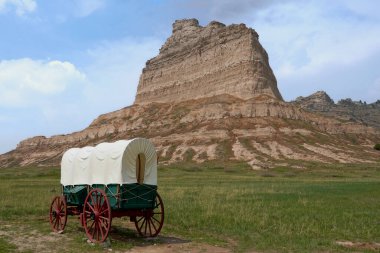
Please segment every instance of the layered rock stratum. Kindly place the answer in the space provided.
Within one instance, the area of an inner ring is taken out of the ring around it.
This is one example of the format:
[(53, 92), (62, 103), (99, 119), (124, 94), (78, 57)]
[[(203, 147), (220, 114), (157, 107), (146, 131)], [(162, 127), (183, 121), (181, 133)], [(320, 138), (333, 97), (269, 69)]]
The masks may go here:
[(277, 88), (276, 80), (269, 65), (267, 54), (259, 42), (257, 33), (244, 25), (233, 25), (227, 26), (214, 21), (202, 28), (195, 19), (176, 21), (173, 25), (173, 33), (160, 50), (159, 55), (148, 61), (142, 72), (135, 101), (131, 106), (99, 116), (84, 130), (70, 134), (53, 136), (49, 138), (42, 136), (33, 137), (19, 143), (16, 149), (0, 156), (0, 166), (58, 165), (63, 153), (67, 148), (94, 145), (101, 142), (138, 137), (150, 138), (157, 147), (161, 163), (172, 163), (182, 161), (202, 162), (211, 160), (222, 161), (244, 161), (256, 169), (269, 167), (279, 163), (283, 164), (295, 160), (301, 160), (331, 163), (370, 163), (379, 162), (379, 154), (372, 148), (374, 143), (380, 142), (380, 134), (378, 128), (365, 125), (360, 122), (324, 115), (319, 112), (327, 111), (332, 102), (321, 94), (313, 98), (290, 103), (284, 102)]
[(149, 60), (143, 70), (139, 81), (135, 104), (144, 104), (154, 102), (180, 102), (185, 100), (216, 96), (216, 95), (227, 94), (244, 99), (249, 99), (264, 94), (282, 100), (281, 95), (277, 87), (276, 79), (269, 65), (268, 56), (266, 52), (259, 42), (259, 36), (253, 29), (247, 28), (244, 24), (227, 26), (215, 21), (204, 27), (200, 26), (196, 19), (177, 20), (173, 25), (173, 33), (161, 48), (159, 55)]

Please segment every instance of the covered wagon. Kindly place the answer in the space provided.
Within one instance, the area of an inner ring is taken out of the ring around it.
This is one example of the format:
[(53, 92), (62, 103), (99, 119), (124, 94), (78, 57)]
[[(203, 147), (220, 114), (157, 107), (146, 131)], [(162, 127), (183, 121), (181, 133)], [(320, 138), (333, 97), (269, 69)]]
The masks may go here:
[(118, 217), (129, 216), (141, 236), (152, 237), (158, 235), (163, 225), (164, 219), (164, 206), (161, 198), (157, 191), (157, 156), (155, 148), (149, 140), (142, 138), (136, 138), (131, 140), (120, 140), (113, 143), (101, 143), (94, 147), (73, 148), (66, 151), (62, 157), (61, 166), (61, 174), (62, 194), (53, 198), (50, 208), (50, 223), (54, 232), (62, 232), (65, 228), (68, 215), (76, 215), (80, 218), (81, 224), (84, 228), (87, 236), (92, 242), (102, 242), (107, 238), (113, 218)]

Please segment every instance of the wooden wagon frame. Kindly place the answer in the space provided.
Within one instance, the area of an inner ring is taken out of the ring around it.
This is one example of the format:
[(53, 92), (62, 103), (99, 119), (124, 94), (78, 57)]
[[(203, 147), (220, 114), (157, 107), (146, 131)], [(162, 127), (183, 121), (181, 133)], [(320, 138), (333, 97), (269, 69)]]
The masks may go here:
[(157, 191), (157, 157), (155, 148), (149, 140), (141, 138), (136, 138), (132, 140), (123, 140), (112, 143), (101, 143), (94, 147), (74, 148), (65, 152), (62, 158), (61, 167), (61, 174), (62, 194), (53, 198), (50, 208), (50, 223), (53, 231), (58, 232), (64, 231), (68, 215), (78, 216), (88, 238), (93, 242), (104, 242), (108, 236), (113, 218), (129, 216), (131, 221), (135, 223), (135, 227), (140, 235), (146, 237), (153, 237), (158, 235), (164, 223), (164, 206), (161, 198)]

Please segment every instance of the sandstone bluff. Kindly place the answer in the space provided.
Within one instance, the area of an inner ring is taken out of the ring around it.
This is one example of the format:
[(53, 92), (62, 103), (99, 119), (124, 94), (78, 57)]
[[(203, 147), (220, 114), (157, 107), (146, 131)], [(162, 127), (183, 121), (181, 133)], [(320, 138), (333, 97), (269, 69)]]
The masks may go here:
[(372, 124), (365, 124), (359, 121), (316, 112), (320, 106), (310, 106), (312, 99), (300, 100), (290, 103), (284, 102), (277, 87), (276, 79), (270, 67), (267, 54), (259, 42), (259, 37), (257, 33), (243, 24), (226, 26), (218, 22), (213, 22), (202, 28), (196, 19), (177, 20), (173, 25), (173, 32), (162, 47), (158, 56), (148, 61), (141, 75), (134, 105), (99, 116), (84, 130), (70, 134), (49, 137), (38, 136), (20, 142), (16, 149), (0, 156), (0, 167), (36, 164), (41, 165), (58, 165), (63, 151), (71, 147), (78, 147), (96, 144), (100, 142), (134, 138), (138, 136), (152, 139), (158, 149), (161, 163), (171, 163), (185, 160), (199, 162), (210, 160), (226, 161), (231, 160), (245, 161), (255, 169), (296, 160), (351, 163), (368, 162), (378, 162), (378, 154), (372, 149), (374, 142), (380, 142), (379, 128)]
[(259, 36), (253, 29), (247, 28), (244, 24), (227, 26), (217, 22), (211, 22), (207, 27), (201, 27), (195, 19), (177, 21), (173, 25), (173, 34), (167, 40), (160, 50), (159, 55), (148, 61), (140, 78), (135, 104), (142, 104), (154, 102), (180, 102), (186, 100), (225, 94), (229, 94), (238, 98), (247, 99), (263, 94), (282, 100), (280, 93), (277, 87), (276, 79), (269, 65), (268, 56), (258, 40)]

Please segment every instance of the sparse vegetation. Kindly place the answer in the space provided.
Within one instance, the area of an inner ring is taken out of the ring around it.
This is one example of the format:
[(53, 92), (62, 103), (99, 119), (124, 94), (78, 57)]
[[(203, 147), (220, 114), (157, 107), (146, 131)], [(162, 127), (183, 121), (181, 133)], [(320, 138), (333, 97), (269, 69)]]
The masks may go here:
[(222, 140), (224, 141), (220, 141), (217, 146), (215, 151), (216, 153), (217, 158), (222, 161), (227, 161), (230, 156), (232, 156), (232, 146), (229, 140)]
[(200, 159), (207, 160), (208, 158), (207, 152), (205, 151), (204, 151), (197, 157)]
[[(207, 162), (203, 164), (183, 163), (159, 168), (159, 191), (164, 201), (167, 215), (161, 236), (173, 236), (193, 241), (228, 247), (237, 252), (252, 251), (271, 252), (376, 252), (376, 249), (355, 248), (351, 249), (336, 244), (337, 239), (365, 243), (379, 243), (380, 237), (379, 223), (380, 211), (378, 197), (380, 193), (380, 164), (357, 165), (353, 164), (323, 164), (315, 162), (303, 162), (287, 160), (288, 166), (281, 166), (262, 171), (253, 171), (247, 164), (224, 161), (223, 163)], [(101, 246), (91, 246), (86, 242), (84, 233), (77, 219), (70, 216), (65, 234), (53, 236), (56, 241), (43, 241), (44, 237), (52, 237), (47, 219), (48, 208), (53, 195), (60, 194), (59, 175), (59, 168), (39, 168), (0, 169), (0, 235), (0, 252), (13, 251), (18, 245), (13, 240), (23, 241), (27, 238), (40, 238), (41, 244), (55, 252), (70, 252), (74, 251), (89, 252), (105, 252)], [(160, 239), (147, 241), (136, 236), (134, 227), (129, 225), (129, 220), (115, 218), (113, 222), (113, 229), (110, 236), (113, 251), (124, 251), (138, 244), (161, 244)], [(29, 246), (31, 252), (36, 251), (32, 242)]]
[(188, 161), (187, 162), (191, 161), (196, 153), (195, 153), (194, 149), (190, 148), (188, 149), (187, 149), (183, 155), (184, 161)]
[(380, 152), (380, 143), (376, 144), (375, 143), (374, 148), (375, 150), (379, 150)]
[(160, 160), (162, 161), (166, 161), (171, 159), (177, 147), (176, 145), (171, 145), (168, 149), (164, 157), (163, 155), (162, 158), (160, 155)]

